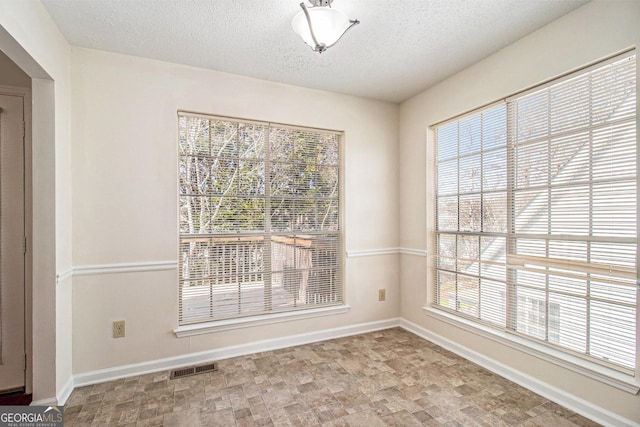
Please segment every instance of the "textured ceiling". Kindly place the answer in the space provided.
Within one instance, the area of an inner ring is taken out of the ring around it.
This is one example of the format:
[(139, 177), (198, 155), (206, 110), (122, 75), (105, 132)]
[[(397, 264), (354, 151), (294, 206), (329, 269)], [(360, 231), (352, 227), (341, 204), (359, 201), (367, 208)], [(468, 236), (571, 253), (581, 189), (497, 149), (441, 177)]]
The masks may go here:
[(583, 0), (334, 0), (333, 7), (360, 21), (338, 44), (321, 55), (311, 50), (293, 31), (290, 24), (292, 17), (301, 9), (297, 0), (41, 0), (71, 44), (91, 48), (151, 58), (301, 86), (395, 102), (403, 101), (587, 2)]

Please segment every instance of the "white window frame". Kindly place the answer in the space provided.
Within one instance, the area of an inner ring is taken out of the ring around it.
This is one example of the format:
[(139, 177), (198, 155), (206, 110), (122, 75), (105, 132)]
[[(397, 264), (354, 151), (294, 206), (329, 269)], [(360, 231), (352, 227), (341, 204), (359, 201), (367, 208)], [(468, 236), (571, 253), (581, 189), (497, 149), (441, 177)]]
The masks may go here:
[[(270, 219), (265, 219), (265, 231), (213, 231), (208, 233), (195, 235), (179, 233), (178, 240), (178, 249), (183, 238), (194, 236), (201, 238), (226, 238), (258, 236), (264, 236), (266, 242), (280, 235), (297, 235), (299, 239), (313, 239), (329, 235), (337, 237), (337, 247), (335, 254), (337, 265), (338, 299), (329, 301), (307, 301), (303, 304), (289, 308), (266, 309), (272, 305), (266, 301), (267, 296), (265, 291), (265, 311), (253, 312), (216, 318), (179, 321), (179, 326), (173, 331), (177, 336), (181, 337), (295, 320), (345, 313), (351, 308), (345, 304), (344, 243), (344, 194), (343, 187), (344, 177), (343, 132), (337, 131), (234, 118), (182, 111), (178, 111), (178, 125), (180, 129), (180, 120), (188, 118), (262, 126), (266, 134), (265, 148), (269, 145), (269, 132), (274, 128), (285, 131), (297, 131), (320, 135), (327, 134), (335, 136), (338, 142), (338, 161), (337, 165), (338, 181), (338, 230), (300, 231), (296, 229), (280, 231), (273, 231), (270, 226)], [(182, 158), (178, 152), (178, 220), (180, 223), (180, 166)], [(269, 177), (264, 177), (265, 192), (263, 196), (267, 210), (268, 204), (267, 200), (272, 200), (269, 188)], [(182, 285), (179, 267), (178, 288), (179, 319), (182, 319), (181, 289)], [(268, 258), (264, 261), (265, 275), (269, 274), (269, 279), (271, 283), (270, 259), (271, 255), (267, 255)], [(267, 171), (271, 162), (268, 147), (263, 162)], [(284, 271), (279, 275), (285, 275)], [(211, 301), (211, 311), (213, 306)]]
[[(423, 308), (428, 316), (464, 329), (502, 344), (582, 374), (617, 388), (635, 394), (640, 390), (640, 379), (638, 374), (640, 370), (640, 322), (636, 324), (636, 335), (635, 370), (622, 369), (618, 366), (610, 366), (588, 357), (535, 340), (520, 334), (515, 333), (507, 328), (502, 329), (450, 310), (437, 304), (436, 254), (428, 263), (427, 285), (433, 284), (429, 297), (430, 304)], [(635, 51), (629, 51), (564, 76), (510, 97), (500, 102), (507, 102), (528, 93), (539, 90), (541, 86), (552, 85), (562, 80), (570, 78), (593, 69), (635, 54)], [(435, 128), (449, 122), (458, 120), (462, 117), (481, 111), (494, 105), (486, 106), (452, 119), (431, 126), (427, 137), (428, 151), (435, 153), (436, 144)], [(433, 204), (433, 210), (427, 209), (430, 214), (428, 221), (428, 228), (435, 231), (437, 226), (433, 221), (438, 210), (435, 204), (436, 190), (429, 202)], [(434, 248), (434, 255), (437, 253), (435, 234), (430, 234), (434, 239), (433, 244), (428, 245)], [(432, 169), (435, 177), (437, 157), (434, 156)], [(640, 310), (637, 295), (636, 297), (636, 319)], [(636, 141), (638, 141), (637, 110), (636, 104)], [(514, 259), (506, 262), (519, 262), (522, 260)], [(636, 95), (637, 93), (637, 70), (636, 72)], [(636, 295), (639, 289), (636, 285)], [(636, 157), (640, 157), (640, 152)], [(638, 273), (636, 268), (636, 278)]]

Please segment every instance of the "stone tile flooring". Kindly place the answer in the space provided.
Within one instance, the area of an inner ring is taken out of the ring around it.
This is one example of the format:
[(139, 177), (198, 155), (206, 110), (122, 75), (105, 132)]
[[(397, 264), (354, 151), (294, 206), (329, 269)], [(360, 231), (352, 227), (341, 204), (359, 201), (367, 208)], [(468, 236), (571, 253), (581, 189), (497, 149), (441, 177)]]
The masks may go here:
[(171, 380), (167, 371), (78, 388), (71, 395), (65, 408), (65, 426), (97, 425), (112, 426), (311, 426), (361, 426), (365, 427), (388, 426), (593, 426), (597, 424), (400, 328), (387, 330), (218, 361), (218, 371)]

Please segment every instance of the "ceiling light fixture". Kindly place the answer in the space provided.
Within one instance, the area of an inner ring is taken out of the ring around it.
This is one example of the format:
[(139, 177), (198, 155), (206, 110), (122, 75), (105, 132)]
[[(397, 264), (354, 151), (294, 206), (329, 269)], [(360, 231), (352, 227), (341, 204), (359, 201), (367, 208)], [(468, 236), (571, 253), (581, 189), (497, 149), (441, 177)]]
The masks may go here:
[(351, 20), (343, 13), (332, 8), (331, 4), (334, 0), (309, 0), (312, 6), (308, 7), (303, 3), (299, 3), (302, 10), (293, 18), (292, 23), (293, 30), (315, 51), (321, 53), (336, 44), (347, 31), (360, 22), (357, 20)]

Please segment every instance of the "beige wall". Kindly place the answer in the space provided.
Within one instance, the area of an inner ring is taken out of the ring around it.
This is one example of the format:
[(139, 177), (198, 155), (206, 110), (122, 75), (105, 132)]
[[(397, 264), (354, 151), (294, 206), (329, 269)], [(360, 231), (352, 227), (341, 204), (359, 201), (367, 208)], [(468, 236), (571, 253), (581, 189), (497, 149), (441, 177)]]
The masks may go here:
[(55, 397), (63, 393), (71, 378), (71, 285), (69, 279), (56, 286), (56, 272), (67, 270), (71, 264), (71, 222), (69, 70), (69, 46), (40, 2), (34, 0), (0, 1), (0, 49), (32, 78), (33, 123), (30, 134), (32, 141), (31, 161), (32, 165), (31, 188), (27, 188), (28, 198), (32, 198), (33, 220), (31, 228), (27, 231), (33, 263), (32, 322), (28, 322), (32, 328), (32, 363), (34, 400), (55, 404)]
[[(427, 238), (429, 230), (433, 230), (433, 173), (431, 152), (426, 149), (427, 129), (430, 125), (491, 102), (631, 47), (637, 46), (640, 41), (640, 1), (594, 1), (548, 25), (480, 62), (405, 102), (400, 107), (399, 189), (400, 193), (400, 246), (427, 250), (428, 254), (434, 254), (432, 244)], [(560, 389), (626, 418), (640, 422), (640, 398), (511, 349), (426, 316), (422, 308), (431, 296), (433, 284), (427, 270), (428, 259), (412, 256), (403, 256), (401, 263), (401, 316), (433, 332)]]
[[(221, 115), (340, 130), (345, 132), (346, 251), (393, 248), (398, 246), (397, 159), (398, 109), (397, 105), (275, 83), (151, 60), (79, 48), (72, 49), (73, 182), (73, 267), (177, 260), (177, 110), (181, 109)], [(76, 276), (73, 282), (73, 371), (78, 373), (290, 335), (397, 317), (399, 313), (399, 281), (398, 254), (346, 259), (346, 302), (353, 307), (345, 314), (177, 339), (172, 331), (177, 325), (177, 275), (176, 270)], [(127, 325), (127, 338), (111, 339), (111, 321), (125, 318)], [(378, 288), (387, 288), (387, 302), (377, 302)]]

